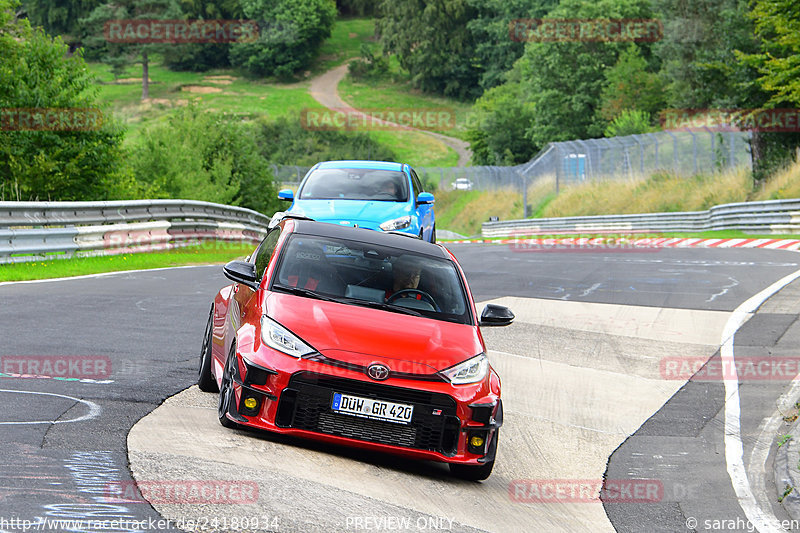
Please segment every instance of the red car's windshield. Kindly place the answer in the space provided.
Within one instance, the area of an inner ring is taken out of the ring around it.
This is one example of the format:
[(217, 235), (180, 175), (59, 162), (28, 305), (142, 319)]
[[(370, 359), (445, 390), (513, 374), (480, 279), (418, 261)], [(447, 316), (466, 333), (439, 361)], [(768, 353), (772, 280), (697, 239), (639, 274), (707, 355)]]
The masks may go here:
[(405, 250), (340, 239), (294, 234), (283, 248), (278, 269), (272, 281), (272, 290), (284, 290), (311, 297), (328, 297), (343, 303), (376, 307), (422, 315), (431, 318), (471, 324), (470, 308), (462, 281), (452, 260), (411, 253)]

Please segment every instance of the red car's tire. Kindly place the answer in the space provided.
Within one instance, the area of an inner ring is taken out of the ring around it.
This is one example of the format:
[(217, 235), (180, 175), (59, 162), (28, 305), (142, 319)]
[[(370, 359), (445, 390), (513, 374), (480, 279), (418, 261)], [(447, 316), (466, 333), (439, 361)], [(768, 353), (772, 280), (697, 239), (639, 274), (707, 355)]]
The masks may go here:
[(231, 429), (235, 429), (243, 427), (226, 416), (230, 408), (231, 402), (235, 402), (235, 393), (232, 384), (233, 381), (231, 369), (231, 365), (235, 363), (236, 356), (234, 347), (232, 347), (231, 352), (228, 357), (223, 374), (220, 387), (218, 406), (218, 418), (222, 426)]
[(218, 392), (219, 388), (211, 372), (212, 350), (212, 332), (213, 306), (212, 306), (205, 332), (200, 357), (199, 375), (197, 383), (200, 390), (206, 392)]
[[(472, 481), (481, 481), (485, 480), (491, 475), (495, 461), (494, 459), (480, 466), (458, 464), (450, 463), (449, 467), (452, 476), (462, 479)], [(492, 446), (494, 446), (496, 452), (497, 441), (499, 438), (499, 429), (494, 432), (496, 433), (494, 437), (495, 441)]]

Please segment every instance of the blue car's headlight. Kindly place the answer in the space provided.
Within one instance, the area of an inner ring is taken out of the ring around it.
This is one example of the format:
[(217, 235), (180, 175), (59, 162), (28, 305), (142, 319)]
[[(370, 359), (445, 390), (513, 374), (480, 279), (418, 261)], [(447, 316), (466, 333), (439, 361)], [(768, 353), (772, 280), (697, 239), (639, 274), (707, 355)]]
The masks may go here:
[(402, 217), (387, 221), (381, 224), (380, 223), (380, 228), (385, 231), (390, 231), (408, 228), (411, 224), (411, 217), (407, 215)]

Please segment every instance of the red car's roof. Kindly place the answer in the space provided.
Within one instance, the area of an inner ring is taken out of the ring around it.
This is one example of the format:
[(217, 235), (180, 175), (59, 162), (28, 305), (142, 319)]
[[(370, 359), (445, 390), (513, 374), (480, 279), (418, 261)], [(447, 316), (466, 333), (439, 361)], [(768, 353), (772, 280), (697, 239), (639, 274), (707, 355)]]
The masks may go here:
[(290, 219), (294, 226), (293, 233), (337, 238), (378, 245), (388, 246), (434, 257), (450, 259), (449, 254), (437, 245), (426, 242), (412, 236), (398, 235), (365, 229), (300, 219)]

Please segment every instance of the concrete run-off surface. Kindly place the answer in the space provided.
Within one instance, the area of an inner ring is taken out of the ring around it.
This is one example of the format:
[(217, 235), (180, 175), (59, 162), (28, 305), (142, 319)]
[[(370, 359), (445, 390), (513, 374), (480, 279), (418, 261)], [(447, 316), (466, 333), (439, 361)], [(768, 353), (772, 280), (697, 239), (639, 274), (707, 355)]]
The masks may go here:
[[(409, 461), (389, 456), (257, 432), (225, 430), (216, 419), (216, 394), (202, 394), (195, 386), (175, 396), (135, 425), (127, 438), (131, 470), (138, 481), (195, 479), (236, 480), (259, 483), (258, 502), (244, 505), (153, 504), (168, 519), (215, 517), (219, 521), (248, 518), (259, 526), (252, 530), (303, 531), (367, 531), (393, 523), (396, 530), (422, 531), (437, 526), (450, 531), (614, 531), (599, 500), (550, 503), (526, 503), (512, 497), (515, 484), (524, 480), (560, 483), (601, 481), (609, 455), (680, 388), (683, 382), (660, 379), (658, 362), (665, 357), (709, 357), (716, 351), (728, 313), (521, 298), (502, 298), (492, 301), (512, 306), (518, 318), (509, 328), (483, 328), (491, 361), (502, 377), (505, 415), (495, 473), (483, 484), (453, 480), (443, 464)], [(267, 527), (258, 517), (273, 519)]]

